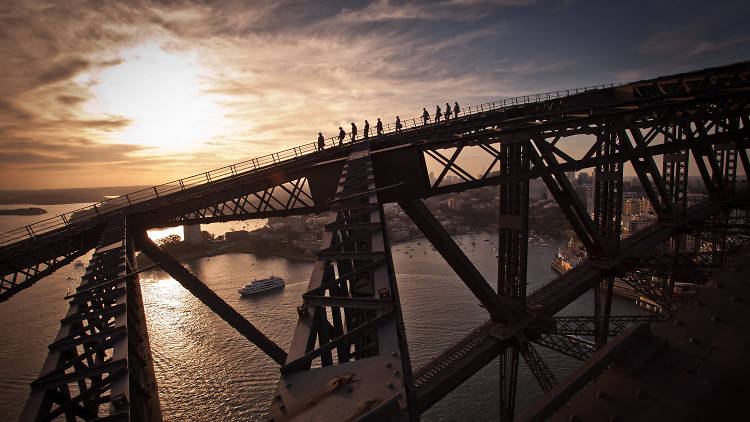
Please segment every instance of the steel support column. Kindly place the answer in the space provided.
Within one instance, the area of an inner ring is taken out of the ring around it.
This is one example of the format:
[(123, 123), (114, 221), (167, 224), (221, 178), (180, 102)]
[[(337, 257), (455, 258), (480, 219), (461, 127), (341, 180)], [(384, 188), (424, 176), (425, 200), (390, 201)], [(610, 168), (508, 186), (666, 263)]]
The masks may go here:
[[(498, 295), (516, 300), (525, 308), (528, 235), (528, 191), (529, 181), (527, 179), (517, 182), (502, 183), (499, 187), (498, 272)], [(512, 421), (514, 416), (515, 400), (518, 378), (519, 352), (523, 346), (517, 343), (499, 356), (500, 381), (499, 386), (500, 421)], [(504, 175), (515, 175), (529, 172), (528, 140), (524, 142), (504, 143), (500, 144), (500, 172)], [(526, 343), (525, 347), (533, 347)]]
[[(598, 148), (595, 155), (603, 162), (595, 167), (594, 216), (594, 222), (603, 241), (604, 249), (588, 251), (593, 260), (609, 260), (609, 257), (618, 255), (620, 250), (621, 220), (622, 212), (623, 162), (605, 162), (606, 158), (619, 152), (622, 143), (630, 143), (624, 131), (618, 131), (612, 126), (606, 126), (598, 137)], [(608, 274), (594, 289), (595, 299), (594, 311), (595, 321), (595, 343), (598, 348), (607, 343), (608, 321), (611, 310), (614, 276)]]
[(134, 270), (132, 244), (127, 237), (125, 218), (109, 220), (76, 294), (70, 295), (70, 306), (67, 314), (61, 321), (61, 328), (54, 342), (49, 346), (50, 352), (38, 379), (31, 383), (32, 390), (20, 419), (24, 421), (45, 421), (58, 420), (62, 417), (67, 421), (90, 420), (102, 417), (111, 420), (142, 421), (158, 421), (162, 419), (137, 275)]
[(419, 411), (397, 287), (382, 206), (378, 200), (368, 143), (354, 146), (342, 170), (336, 194), (333, 199), (337, 219), (326, 226), (323, 249), (317, 255), (307, 292), (303, 296), (303, 304), (298, 308), (299, 318), (287, 361), (281, 368), (282, 378), (270, 410), (274, 420), (363, 420), (419, 421)]

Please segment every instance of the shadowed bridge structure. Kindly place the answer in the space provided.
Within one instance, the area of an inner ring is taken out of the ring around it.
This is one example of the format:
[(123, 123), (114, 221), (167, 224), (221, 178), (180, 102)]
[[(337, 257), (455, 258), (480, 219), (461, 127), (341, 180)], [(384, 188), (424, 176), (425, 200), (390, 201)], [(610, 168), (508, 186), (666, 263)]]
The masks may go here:
[[(700, 284), (750, 234), (747, 223), (750, 119), (750, 61), (726, 66), (631, 83), (532, 95), (469, 107), (451, 119), (424, 125), (405, 120), (405, 129), (341, 145), (331, 139), (321, 151), (312, 143), (130, 194), (0, 235), (0, 302), (89, 251), (95, 252), (77, 291), (66, 298), (71, 304), (23, 411), (22, 420), (161, 420), (161, 412), (142, 304), (135, 255), (140, 250), (279, 365), (280, 377), (276, 395), (268, 398), (272, 420), (419, 420), (420, 414), (494, 359), (500, 360), (500, 419), (514, 420), (518, 369), (521, 356), (546, 395), (519, 416), (525, 420), (546, 420), (613, 362), (625, 362), (629, 350), (648, 348), (653, 343), (648, 326), (653, 317), (610, 314), (615, 276), (670, 314), (678, 308), (673, 283), (687, 278)], [(274, 343), (202, 282), (145, 236), (147, 229), (323, 212), (331, 212), (306, 293), (302, 296), (292, 342), (287, 350)], [(397, 203), (487, 310), (489, 320), (422, 367), (412, 369), (383, 205)], [(427, 198), (487, 186), (499, 186), (498, 286), (491, 286), (422, 201)], [(541, 178), (586, 250), (589, 259), (534, 292), (527, 293), (529, 180)], [(658, 219), (650, 226), (621, 240), (624, 166), (631, 165)], [(583, 361), (581, 368), (560, 383), (536, 350), (539, 345)], [(594, 168), (593, 211), (576, 193), (567, 172)], [(592, 288), (596, 292), (593, 315), (557, 317), (556, 313)], [(710, 200), (688, 207), (688, 170), (697, 171)], [(586, 138), (588, 150), (580, 157), (570, 156), (564, 145)], [(487, 164), (479, 175), (465, 168), (466, 157), (483, 157)], [(701, 250), (684, 249), (687, 234), (700, 240)], [(436, 168), (439, 175), (431, 180), (428, 169)]]

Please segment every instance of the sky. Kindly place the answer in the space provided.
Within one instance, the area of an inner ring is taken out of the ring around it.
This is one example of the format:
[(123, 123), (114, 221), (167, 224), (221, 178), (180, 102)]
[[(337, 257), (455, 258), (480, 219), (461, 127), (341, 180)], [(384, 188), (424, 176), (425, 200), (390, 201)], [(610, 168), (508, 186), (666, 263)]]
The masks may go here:
[(432, 112), (437, 104), (457, 101), (464, 106), (513, 96), (613, 82), (625, 82), (750, 60), (750, 1), (696, 1), (456, 0), (404, 2), (393, 0), (331, 2), (317, 1), (147, 1), (143, 0), (31, 1), (3, 0), (0, 4), (0, 186), (2, 190), (158, 184), (316, 140), (318, 131), (329, 137), (356, 122), (416, 117), (425, 106)]

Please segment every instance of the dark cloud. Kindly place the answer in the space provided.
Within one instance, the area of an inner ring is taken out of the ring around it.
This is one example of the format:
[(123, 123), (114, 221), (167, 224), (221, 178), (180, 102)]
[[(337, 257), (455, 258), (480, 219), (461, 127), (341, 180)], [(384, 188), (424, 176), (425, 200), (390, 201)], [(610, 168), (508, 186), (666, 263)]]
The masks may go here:
[(90, 61), (79, 58), (67, 59), (63, 62), (53, 64), (52, 66), (42, 72), (36, 79), (41, 84), (47, 84), (67, 80), (73, 77), (82, 71), (88, 69), (91, 65)]
[(86, 101), (86, 99), (78, 96), (66, 95), (60, 95), (55, 98), (61, 103), (67, 105), (75, 105), (80, 103)]

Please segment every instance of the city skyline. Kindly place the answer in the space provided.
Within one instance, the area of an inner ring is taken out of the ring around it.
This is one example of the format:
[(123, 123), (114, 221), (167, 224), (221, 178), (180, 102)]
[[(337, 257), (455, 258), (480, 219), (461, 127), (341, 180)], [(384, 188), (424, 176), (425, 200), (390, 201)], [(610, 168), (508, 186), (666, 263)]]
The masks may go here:
[(319, 131), (328, 137), (355, 121), (361, 129), (365, 119), (391, 123), (397, 114), (408, 119), (450, 101), (466, 106), (518, 95), (613, 82), (624, 82), (736, 62), (750, 58), (750, 33), (743, 20), (750, 7), (743, 2), (728, 2), (720, 8), (698, 2), (681, 2), (680, 7), (642, 2), (611, 4), (578, 1), (476, 0), (429, 2), (366, 1), (341, 3), (253, 2), (232, 1), (162, 3), (136, 0), (114, 3), (75, 1), (60, 7), (56, 2), (8, 1), (0, 9), (3, 22), (0, 55), (7, 64), (0, 84), (0, 189), (28, 189), (157, 184), (313, 141)]

